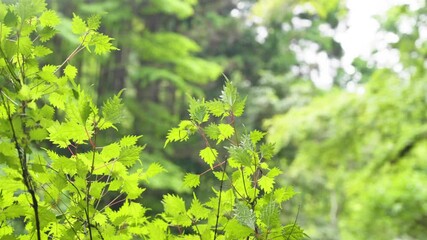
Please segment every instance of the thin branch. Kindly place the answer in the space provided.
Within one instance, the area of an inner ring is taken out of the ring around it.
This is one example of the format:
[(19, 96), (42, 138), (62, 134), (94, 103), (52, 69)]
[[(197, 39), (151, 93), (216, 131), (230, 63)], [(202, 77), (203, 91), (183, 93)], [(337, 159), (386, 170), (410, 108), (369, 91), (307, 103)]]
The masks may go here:
[(286, 240), (289, 240), (293, 232), (296, 225), (296, 224), (299, 214), (301, 206), (301, 204), (299, 204), (299, 205), (296, 217), (295, 218), (291, 231), (288, 236)]
[[(30, 174), (28, 170), (26, 152), (25, 147), (22, 147), (19, 143), (13, 123), (11, 114), (10, 105), (6, 101), (2, 90), (1, 96), (3, 104), (6, 110), (8, 116), (8, 120), (11, 128), (13, 138), (20, 162), (21, 166), (23, 180), (28, 192), (30, 193), (32, 199), (32, 203), (31, 205), (33, 209), (35, 217), (36, 231), (38, 240), (41, 240), (41, 231), (39, 214), (38, 210), (38, 201), (36, 197), (35, 188)], [(22, 103), (22, 111), (25, 116), (25, 103)], [(22, 121), (23, 128), (25, 131), (25, 123), (26, 122)]]
[(219, 219), (221, 203), (222, 194), (224, 179), (226, 169), (227, 165), (225, 161), (224, 168), (222, 173), (222, 177), (220, 182), (220, 186), (218, 200), (217, 212), (216, 216), (216, 220), (214, 234), (214, 240), (216, 240), (218, 229)]
[(88, 33), (87, 31), (83, 37), (83, 40), (81, 42), (74, 50), (62, 63), (54, 72), (55, 73), (57, 72), (68, 62), (77, 54), (82, 50), (84, 49), (84, 47), (83, 45), (89, 33), (89, 30)]

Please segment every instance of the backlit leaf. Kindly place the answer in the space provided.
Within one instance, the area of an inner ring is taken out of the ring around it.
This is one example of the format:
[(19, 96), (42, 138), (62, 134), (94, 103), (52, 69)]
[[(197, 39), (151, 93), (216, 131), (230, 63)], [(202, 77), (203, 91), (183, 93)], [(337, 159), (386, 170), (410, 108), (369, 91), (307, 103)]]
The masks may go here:
[(274, 183), (275, 183), (274, 179), (267, 176), (262, 176), (258, 181), (258, 183), (261, 189), (265, 191), (266, 193), (270, 193), (273, 189)]
[(44, 11), (40, 17), (40, 23), (42, 27), (47, 27), (45, 26), (53, 27), (57, 26), (60, 22), (60, 20), (58, 16), (55, 11), (51, 10), (46, 10), (48, 11)]
[(198, 186), (199, 186), (200, 182), (200, 176), (196, 174), (191, 173), (187, 173), (184, 178), (184, 183), (183, 181), (184, 186), (191, 187), (189, 188), (194, 188)]
[(218, 137), (217, 143), (219, 143), (226, 139), (230, 138), (234, 133), (234, 128), (229, 124), (219, 124), (218, 127), (220, 134)]
[(200, 151), (199, 155), (211, 168), (216, 159), (218, 155), (218, 151), (210, 147), (206, 147)]
[(86, 32), (87, 31), (87, 27), (85, 21), (81, 18), (73, 13), (72, 24), (72, 28), (71, 28), (73, 33), (80, 35)]

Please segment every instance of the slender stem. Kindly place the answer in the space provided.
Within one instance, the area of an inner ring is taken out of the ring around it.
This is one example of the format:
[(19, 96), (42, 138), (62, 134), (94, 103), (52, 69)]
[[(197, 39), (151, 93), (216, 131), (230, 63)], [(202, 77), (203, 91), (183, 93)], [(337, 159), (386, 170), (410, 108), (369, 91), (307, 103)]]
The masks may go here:
[[(7, 104), (2, 90), (1, 92), (1, 96), (3, 104), (6, 110), (8, 116), (8, 120), (11, 128), (13, 138), (20, 162), (21, 166), (23, 180), (28, 192), (30, 193), (32, 199), (32, 203), (31, 205), (33, 209), (35, 218), (36, 229), (37, 239), (41, 240), (41, 232), (39, 215), (38, 208), (38, 202), (36, 196), (34, 184), (32, 180), (31, 176), (28, 170), (26, 152), (25, 147), (21, 146), (18, 140), (15, 129), (12, 119), (10, 107), (9, 102)], [(25, 109), (26, 105), (23, 101), (22, 106), (23, 115), (25, 115)], [(21, 119), (23, 128), (25, 132), (25, 122)]]
[(286, 240), (289, 240), (293, 232), (296, 225), (296, 224), (299, 214), (301, 206), (301, 203), (298, 208), (297, 214), (294, 221), (291, 231), (288, 236)]
[(226, 162), (227, 161), (223, 161), (215, 165), (211, 168), (210, 168), (199, 174), (197, 175), (201, 176), (211, 171), (212, 171), (217, 168), (225, 164)]
[(224, 168), (222, 173), (222, 177), (220, 183), (219, 195), (218, 200), (217, 212), (216, 216), (216, 220), (214, 234), (214, 240), (216, 240), (218, 229), (219, 219), (221, 203), (222, 194), (224, 179), (226, 169), (227, 165), (226, 161), (224, 164)]
[(74, 50), (62, 63), (54, 72), (55, 74), (58, 71), (68, 62), (78, 53), (82, 50), (84, 49), (84, 47), (83, 45), (89, 33), (89, 32), (90, 31), (86, 32), (81, 43), (77, 46)]
[(87, 225), (89, 230), (89, 235), (91, 240), (93, 239), (92, 231), (92, 227), (90, 221), (90, 191), (92, 180), (91, 182), (90, 177), (93, 175), (95, 162), (96, 152), (96, 131), (94, 134), (93, 141), (92, 139), (89, 135), (87, 130), (85, 126), (85, 130), (89, 138), (90, 143), (92, 148), (92, 159), (91, 168), (89, 173), (86, 179), (87, 183), (86, 196), (86, 209), (85, 209)]

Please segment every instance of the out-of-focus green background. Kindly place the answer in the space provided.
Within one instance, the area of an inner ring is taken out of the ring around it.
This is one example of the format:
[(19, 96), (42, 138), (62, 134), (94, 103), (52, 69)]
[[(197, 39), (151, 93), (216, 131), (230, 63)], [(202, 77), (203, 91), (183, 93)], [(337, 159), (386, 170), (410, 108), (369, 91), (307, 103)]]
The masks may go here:
[[(50, 62), (61, 63), (77, 44), (77, 39), (70, 35), (70, 20), (75, 12), (81, 16), (102, 15), (102, 31), (116, 39), (114, 43), (120, 50), (99, 59), (83, 54), (72, 59), (71, 63), (80, 68), (79, 81), (100, 102), (124, 89), (125, 119), (120, 134), (144, 135), (141, 143), (147, 144), (142, 163), (159, 162), (169, 171), (149, 182), (151, 190), (146, 192), (140, 200), (152, 208), (152, 215), (161, 208), (160, 199), (164, 192), (186, 193), (190, 190), (182, 187), (182, 177), (186, 171), (201, 173), (204, 169), (196, 151), (188, 151), (193, 146), (200, 146), (200, 141), (163, 147), (165, 136), (169, 128), (186, 116), (186, 100), (188, 95), (210, 98), (217, 96), (225, 79), (223, 73), (238, 86), (242, 94), (248, 96), (246, 111), (243, 121), (247, 129), (260, 128), (268, 132), (268, 139), (276, 143), (277, 157), (274, 164), (284, 170), (280, 184), (295, 187), (300, 194), (287, 206), (286, 222), (296, 218), (312, 239), (424, 239), (427, 235), (427, 76), (425, 71), (427, 52), (427, 9), (424, 1), (406, 0), (394, 5), (388, 0), (361, 1), (319, 0), (78, 0), (61, 1), (49, 0), (48, 5), (68, 19), (58, 28), (63, 38), (56, 38), (52, 44), (55, 53)], [(210, 190), (210, 179), (204, 179), (201, 192)], [(385, 11), (377, 11), (373, 8), (381, 2), (389, 7)]]

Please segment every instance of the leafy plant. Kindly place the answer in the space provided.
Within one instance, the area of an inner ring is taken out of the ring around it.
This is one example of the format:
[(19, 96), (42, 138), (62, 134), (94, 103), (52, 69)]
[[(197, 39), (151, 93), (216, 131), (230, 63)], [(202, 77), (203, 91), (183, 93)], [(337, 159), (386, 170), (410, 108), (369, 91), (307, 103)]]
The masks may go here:
[(161, 214), (161, 219), (156, 223), (169, 226), (168, 235), (177, 232), (183, 239), (242, 239), (246, 238), (263, 239), (300, 239), (306, 236), (300, 228), (294, 223), (283, 226), (280, 220), (281, 204), (294, 196), (295, 193), (292, 188), (275, 188), (275, 178), (281, 174), (281, 170), (268, 166), (273, 156), (274, 144), (261, 142), (265, 134), (257, 130), (249, 131), (243, 130), (236, 126), (236, 119), (243, 114), (246, 99), (240, 97), (235, 86), (227, 81), (219, 98), (210, 101), (191, 99), (189, 105), (189, 120), (182, 120), (177, 127), (170, 129), (164, 146), (172, 142), (186, 141), (195, 135), (200, 135), (204, 146), (199, 152), (199, 156), (210, 168), (201, 174), (187, 173), (183, 183), (188, 187), (195, 188), (199, 186), (201, 177), (211, 172), (218, 181), (218, 186), (213, 188), (213, 196), (206, 202), (202, 204), (195, 193), (188, 210), (182, 198), (171, 195), (166, 195), (163, 200), (165, 212)]
[[(21, 0), (14, 4), (0, 3), (0, 129), (0, 208), (0, 238), (45, 239), (49, 238), (68, 239), (124, 239), (139, 234), (140, 227), (145, 221), (145, 208), (133, 200), (139, 197), (144, 190), (137, 184), (162, 171), (162, 167), (156, 164), (133, 172), (128, 171), (138, 160), (143, 147), (137, 145), (138, 136), (126, 136), (116, 142), (103, 146), (97, 145), (97, 139), (100, 134), (120, 122), (122, 105), (119, 94), (106, 101), (99, 109), (92, 100), (75, 81), (78, 71), (70, 62), (75, 55), (85, 49), (96, 54), (104, 54), (117, 49), (111, 44), (112, 39), (98, 31), (100, 24), (100, 16), (92, 16), (85, 20), (74, 14), (72, 21), (72, 32), (78, 36), (79, 44), (71, 54), (59, 65), (42, 65), (43, 57), (53, 52), (44, 44), (54, 37), (60, 20), (56, 12), (52, 10), (47, 10), (45, 2), (41, 0), (33, 1)], [(107, 194), (115, 196), (108, 204), (102, 204), (102, 200)], [(120, 202), (122, 207), (114, 207)]]
[(202, 203), (194, 193), (189, 209), (182, 197), (167, 193), (163, 198), (164, 212), (151, 220), (146, 214), (148, 209), (137, 201), (145, 189), (141, 187), (141, 183), (164, 171), (163, 167), (156, 163), (146, 166), (138, 159), (144, 147), (137, 145), (140, 136), (129, 135), (109, 144), (100, 145), (99, 140), (106, 131), (115, 131), (122, 118), (121, 92), (107, 100), (99, 108), (75, 80), (79, 70), (70, 63), (74, 56), (83, 50), (97, 54), (106, 54), (117, 49), (110, 43), (113, 39), (99, 32), (100, 16), (92, 16), (86, 19), (74, 15), (72, 21), (72, 32), (78, 36), (79, 43), (64, 61), (55, 65), (44, 64), (44, 57), (52, 53), (45, 43), (55, 37), (60, 18), (55, 11), (47, 9), (44, 0), (20, 0), (13, 4), (0, 3), (0, 182), (0, 239), (131, 239), (140, 238), (161, 239), (172, 238), (193, 239), (240, 239), (245, 238), (268, 239), (299, 239), (305, 236), (302, 230), (293, 223), (282, 227), (280, 221), (281, 205), (295, 194), (292, 188), (275, 188), (275, 179), (282, 171), (268, 166), (273, 154), (273, 144), (260, 143), (265, 134), (257, 130), (242, 134), (235, 125), (237, 117), (243, 114), (245, 99), (240, 98), (235, 87), (228, 81), (220, 98), (212, 101), (190, 99), (190, 119), (183, 121), (169, 132), (165, 145), (171, 142), (184, 141), (196, 133), (200, 134), (205, 144), (199, 155), (210, 168), (202, 174), (187, 173), (184, 180), (187, 187), (197, 187), (200, 183), (200, 177), (210, 172), (220, 181), (209, 201)]

